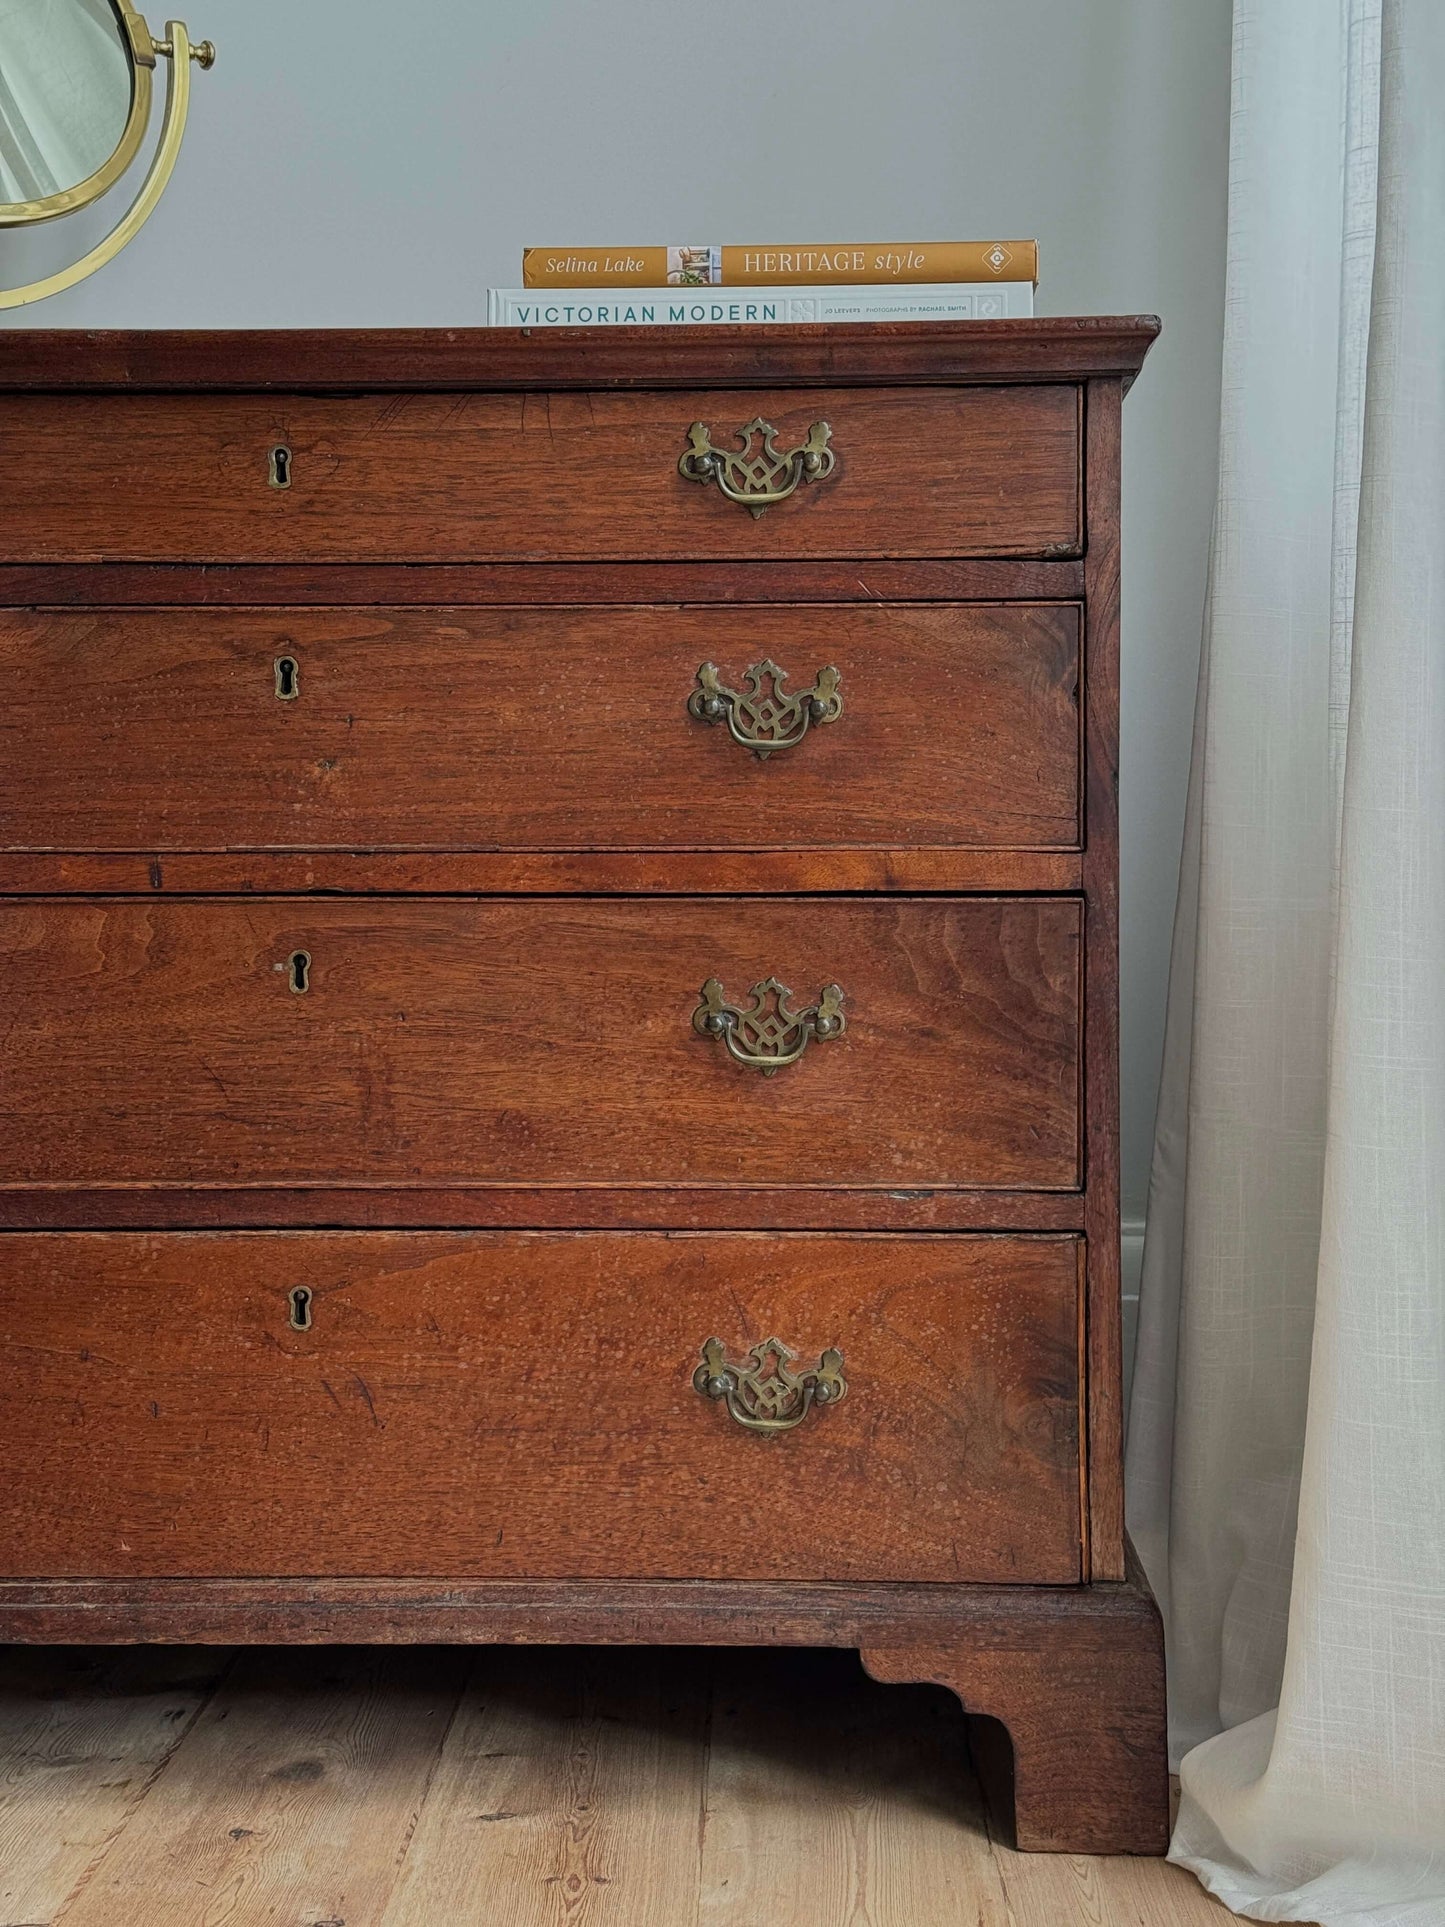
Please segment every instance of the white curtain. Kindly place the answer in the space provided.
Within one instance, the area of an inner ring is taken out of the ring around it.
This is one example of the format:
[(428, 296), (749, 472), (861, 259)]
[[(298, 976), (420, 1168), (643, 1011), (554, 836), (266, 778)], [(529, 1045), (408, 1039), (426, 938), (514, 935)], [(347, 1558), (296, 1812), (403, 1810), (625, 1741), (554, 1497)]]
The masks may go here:
[(1128, 1454), (1131, 1531), (1166, 1614), (1173, 1749), (1184, 1792), (1172, 1853), (1235, 1910), (1263, 1919), (1419, 1927), (1445, 1924), (1445, 0), (1236, 0), (1226, 326), (1220, 479), (1148, 1228)]

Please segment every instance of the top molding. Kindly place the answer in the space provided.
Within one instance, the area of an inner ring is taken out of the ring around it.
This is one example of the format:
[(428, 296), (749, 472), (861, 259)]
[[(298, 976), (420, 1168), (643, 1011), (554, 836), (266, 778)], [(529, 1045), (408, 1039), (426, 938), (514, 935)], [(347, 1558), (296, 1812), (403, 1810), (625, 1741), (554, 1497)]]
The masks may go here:
[(1158, 317), (1146, 315), (933, 323), (623, 328), (125, 331), (37, 330), (0, 331), (0, 391), (307, 391), (717, 387), (947, 384), (1118, 378), (1128, 387), (1161, 326)]

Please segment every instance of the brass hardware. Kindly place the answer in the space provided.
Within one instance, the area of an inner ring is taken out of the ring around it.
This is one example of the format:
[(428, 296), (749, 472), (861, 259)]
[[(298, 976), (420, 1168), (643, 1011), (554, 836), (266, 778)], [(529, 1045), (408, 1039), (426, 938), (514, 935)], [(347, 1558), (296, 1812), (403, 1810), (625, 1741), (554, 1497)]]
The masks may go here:
[(309, 979), (311, 963), (311, 954), (303, 950), (299, 950), (291, 954), (287, 964), (289, 988), (295, 994), (306, 994), (310, 986)]
[[(835, 455), (830, 446), (831, 425), (821, 420), (812, 424), (803, 443), (784, 454), (774, 444), (779, 430), (759, 416), (737, 432), (740, 446), (738, 452), (714, 449), (706, 423), (694, 422), (688, 430), (689, 447), (679, 460), (678, 469), (683, 477), (705, 485), (713, 481), (727, 498), (746, 507), (756, 520), (769, 506), (787, 499), (802, 483), (826, 479), (835, 468)], [(762, 439), (755, 453), (755, 439)]]
[[(187, 54), (204, 71), (209, 71), (215, 63), (216, 51), (213, 43), (207, 39), (199, 43), (187, 45)], [(172, 38), (161, 40), (152, 39), (152, 54), (175, 58), (176, 49)]]
[(27, 201), (0, 204), (0, 226), (22, 226), (55, 219), (90, 205), (111, 189), (133, 164), (144, 139), (151, 115), (155, 44), (145, 22), (130, 0), (112, 0), (131, 65), (131, 97), (126, 123), (115, 151), (90, 175), (74, 185)]
[(688, 696), (687, 709), (696, 719), (709, 724), (726, 721), (732, 739), (764, 760), (771, 754), (801, 742), (811, 724), (826, 725), (837, 721), (843, 712), (839, 670), (831, 666), (820, 669), (811, 688), (790, 695), (785, 689), (787, 673), (769, 658), (744, 671), (742, 692), (723, 686), (717, 666), (708, 661), (697, 669), (697, 688)]
[(294, 656), (288, 654), (277, 657), (274, 662), (275, 690), (276, 697), (282, 701), (295, 701), (299, 695), (299, 663)]
[(312, 1307), (313, 1294), (310, 1288), (303, 1286), (297, 1286), (290, 1291), (288, 1295), (290, 1310), (289, 1322), (292, 1328), (299, 1331), (306, 1331), (312, 1328)]
[(152, 75), (157, 53), (170, 58), (163, 123), (151, 164), (133, 202), (112, 231), (77, 260), (57, 272), (19, 287), (0, 289), (0, 310), (22, 306), (74, 287), (118, 255), (151, 216), (175, 169), (189, 112), (192, 58), (204, 69), (213, 65), (216, 50), (208, 40), (193, 48), (183, 22), (168, 21), (165, 41), (155, 40), (131, 0), (112, 0), (121, 18), (132, 57), (132, 99), (129, 119), (115, 154), (87, 180), (70, 189), (32, 201), (0, 205), (0, 226), (27, 225), (64, 215), (91, 204), (121, 179), (137, 156), (149, 124), (152, 100)]
[(827, 1042), (844, 1034), (843, 992), (836, 983), (823, 986), (817, 1003), (798, 1012), (788, 1006), (792, 992), (774, 977), (753, 985), (748, 1009), (725, 1002), (721, 982), (710, 977), (701, 988), (701, 1002), (692, 1015), (693, 1028), (702, 1036), (722, 1039), (731, 1057), (741, 1065), (760, 1070), (766, 1077), (799, 1060), (811, 1039)]
[(291, 449), (283, 444), (276, 444), (268, 452), (268, 486), (278, 489), (287, 489), (291, 488), (293, 457)]
[(797, 1372), (791, 1369), (794, 1354), (775, 1337), (751, 1347), (743, 1364), (728, 1362), (720, 1340), (711, 1337), (701, 1348), (703, 1361), (692, 1376), (695, 1390), (712, 1400), (724, 1400), (731, 1418), (747, 1429), (772, 1435), (799, 1425), (814, 1405), (837, 1403), (847, 1394), (841, 1351), (831, 1348), (823, 1351), (817, 1366)]

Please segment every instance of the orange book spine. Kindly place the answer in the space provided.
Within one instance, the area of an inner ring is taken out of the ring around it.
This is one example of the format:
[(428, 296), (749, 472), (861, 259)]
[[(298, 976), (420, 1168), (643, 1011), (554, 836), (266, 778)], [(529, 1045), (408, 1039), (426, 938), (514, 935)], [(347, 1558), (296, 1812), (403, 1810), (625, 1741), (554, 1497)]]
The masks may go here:
[(876, 285), (1037, 280), (1037, 243), (1014, 241), (806, 245), (650, 247), (627, 249), (528, 248), (523, 255), (524, 288), (592, 288), (698, 286)]

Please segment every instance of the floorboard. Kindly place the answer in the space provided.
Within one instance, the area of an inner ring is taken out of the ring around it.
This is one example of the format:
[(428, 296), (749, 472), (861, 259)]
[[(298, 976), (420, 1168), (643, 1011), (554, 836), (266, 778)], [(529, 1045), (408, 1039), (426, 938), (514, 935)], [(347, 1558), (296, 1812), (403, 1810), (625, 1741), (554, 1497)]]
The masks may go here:
[(1183, 1871), (1158, 1861), (1018, 1855), (990, 1836), (968, 1760), (965, 1722), (955, 1700), (935, 1687), (883, 1687), (866, 1678), (853, 1653), (674, 1649), (243, 1649), (0, 1649), (0, 1927), (684, 1927), (1217, 1927), (1233, 1918)]
[(818, 1927), (869, 1927), (934, 1920), (1009, 1927), (1006, 1897), (994, 1862), (954, 1703), (938, 1688), (909, 1686), (876, 1691), (852, 1651), (769, 1651), (722, 1657), (716, 1678), (706, 1785), (700, 1927)]
[(103, 1860), (166, 1761), (218, 1684), (230, 1655), (203, 1648), (56, 1648), (0, 1650), (0, 1923), (47, 1923)]
[(93, 1876), (83, 1881), (55, 1918), (67, 1927), (314, 1927), (362, 1927), (380, 1917), (409, 1844), (460, 1691), (455, 1655), (426, 1649), (303, 1649), (244, 1653), (168, 1759)]
[(693, 1927), (697, 1912), (700, 1806), (706, 1751), (706, 1701), (698, 1675), (711, 1656), (673, 1650), (504, 1648), (480, 1653), (382, 1927), (637, 1927)]

